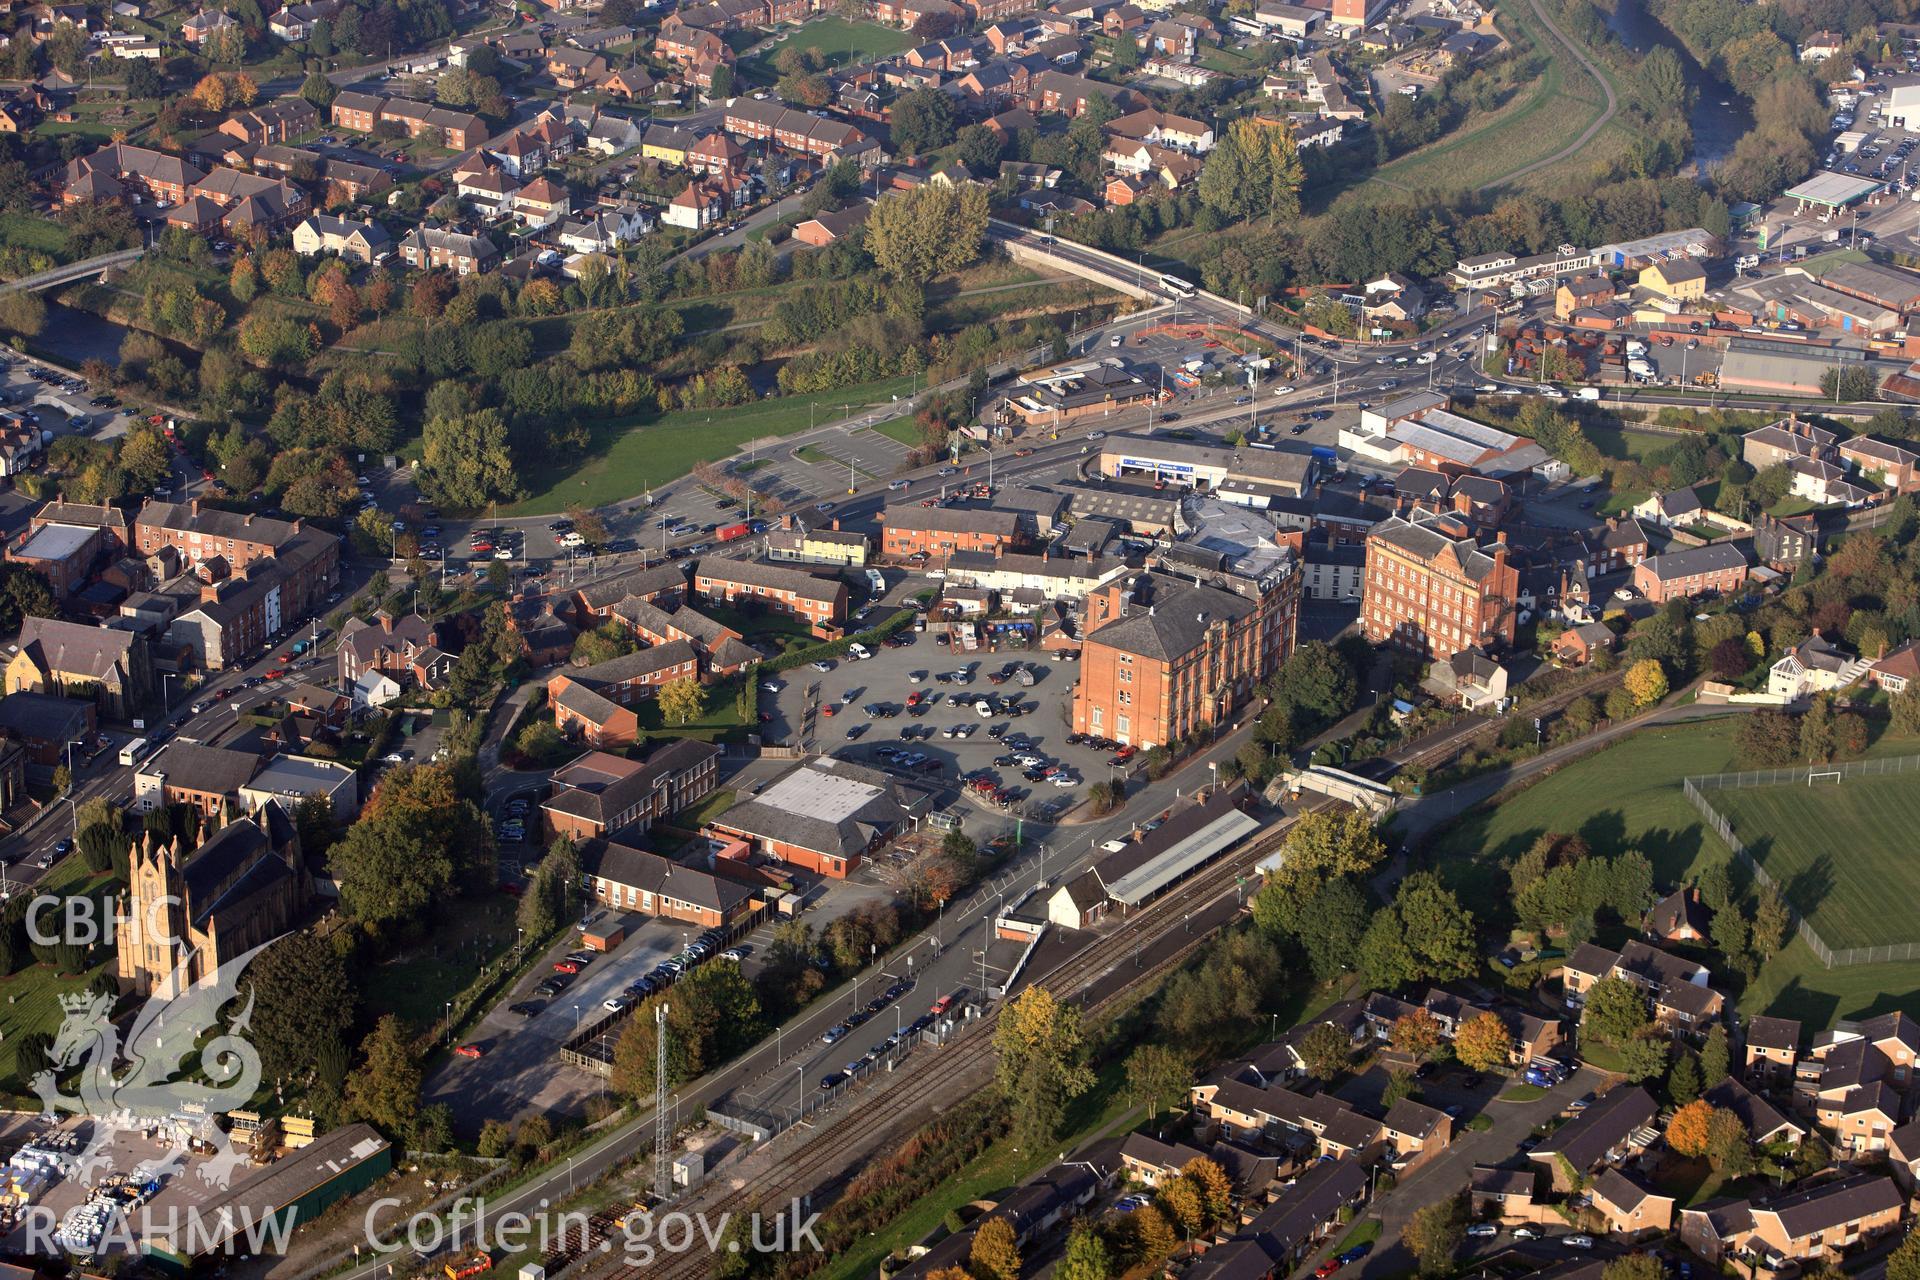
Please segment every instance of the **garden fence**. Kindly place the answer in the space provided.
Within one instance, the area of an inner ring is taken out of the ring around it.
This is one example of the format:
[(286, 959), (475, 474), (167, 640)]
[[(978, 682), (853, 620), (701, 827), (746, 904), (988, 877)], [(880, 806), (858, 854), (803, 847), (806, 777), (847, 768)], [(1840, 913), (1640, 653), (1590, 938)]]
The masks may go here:
[[(1878, 776), (1920, 771), (1920, 756), (1901, 756), (1823, 765), (1803, 765), (1694, 777), (1683, 780), (1684, 796), (1762, 885), (1779, 887), (1735, 834), (1729, 821), (1706, 799), (1705, 791), (1788, 784), (1815, 786), (1830, 785), (1858, 776)], [(1830, 947), (1790, 902), (1789, 909), (1794, 911), (1797, 932), (1826, 968), (1920, 960), (1920, 941), (1836, 949)]]

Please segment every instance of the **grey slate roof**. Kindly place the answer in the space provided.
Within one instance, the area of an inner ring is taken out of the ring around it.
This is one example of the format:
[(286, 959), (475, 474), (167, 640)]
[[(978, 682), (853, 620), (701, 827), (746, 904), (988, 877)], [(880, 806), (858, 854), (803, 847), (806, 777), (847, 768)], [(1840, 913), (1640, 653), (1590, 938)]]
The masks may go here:
[(1210, 623), (1218, 619), (1237, 621), (1255, 612), (1258, 604), (1234, 593), (1162, 575), (1148, 575), (1146, 597), (1130, 604), (1125, 617), (1115, 618), (1089, 634), (1088, 641), (1156, 660), (1171, 661), (1191, 651), (1200, 644)]

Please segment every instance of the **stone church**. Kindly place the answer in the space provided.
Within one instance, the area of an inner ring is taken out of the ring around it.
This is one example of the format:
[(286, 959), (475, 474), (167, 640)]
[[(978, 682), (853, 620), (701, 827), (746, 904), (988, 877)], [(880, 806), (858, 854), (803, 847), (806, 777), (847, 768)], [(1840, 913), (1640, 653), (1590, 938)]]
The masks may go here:
[(211, 981), (221, 964), (295, 927), (308, 915), (315, 889), (300, 850), (297, 830), (291, 816), (276, 802), (268, 802), (254, 816), (234, 819), (208, 834), (198, 848), (184, 854), (178, 838), (162, 843), (149, 832), (135, 841), (130, 855), (129, 889), (121, 896), (117, 973), (122, 986), (144, 995), (178, 996), (174, 972), (187, 952), (184, 987)]

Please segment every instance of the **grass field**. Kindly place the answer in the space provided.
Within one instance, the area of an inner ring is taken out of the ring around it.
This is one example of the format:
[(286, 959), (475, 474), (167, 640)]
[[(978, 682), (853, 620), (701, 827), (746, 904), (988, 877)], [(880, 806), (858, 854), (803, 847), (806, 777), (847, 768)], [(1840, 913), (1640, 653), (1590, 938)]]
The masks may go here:
[(499, 893), (484, 893), (476, 896), (455, 898), (436, 910), (433, 935), (372, 969), (365, 982), (365, 996), (369, 1007), (394, 1013), (418, 1029), (427, 1027), (444, 1014), (445, 1004), (472, 983), (477, 972), (486, 963), (506, 954), (516, 940), (515, 899)]
[(1583, 424), (1583, 432), (1606, 457), (1621, 460), (1643, 461), (1654, 452), (1680, 442), (1684, 438), (1672, 434), (1642, 430), (1629, 426), (1597, 424)]
[[(1438, 839), (1432, 850), (1443, 875), (1460, 889), (1463, 900), (1490, 899), (1506, 893), (1505, 866), (1544, 832), (1578, 833), (1600, 854), (1634, 847), (1648, 856), (1660, 886), (1680, 884), (1696, 867), (1728, 857), (1728, 851), (1684, 798), (1680, 783), (1685, 776), (1733, 770), (1733, 722), (1723, 719), (1694, 724), (1651, 728), (1561, 770), (1532, 787), (1496, 805), (1474, 811)], [(1899, 1009), (1920, 1016), (1920, 962), (1826, 969), (1796, 937), (1739, 996), (1741, 1011), (1799, 1018), (1813, 1031), (1839, 1020)], [(1917, 741), (1888, 734), (1874, 743), (1868, 755), (1913, 755)]]
[(810, 22), (797, 31), (778, 37), (764, 49), (739, 61), (738, 69), (749, 78), (769, 83), (778, 78), (772, 60), (786, 47), (819, 49), (833, 67), (886, 57), (912, 47), (918, 42), (910, 34), (873, 23), (830, 16)]
[[(1571, 144), (1604, 110), (1604, 96), (1599, 86), (1537, 22), (1525, 4), (1502, 9), (1503, 25), (1516, 41), (1544, 51), (1551, 57), (1546, 69), (1531, 90), (1522, 90), (1496, 111), (1470, 120), (1444, 139), (1393, 160), (1376, 171), (1373, 185), (1406, 190), (1468, 188), (1481, 189), (1500, 185), (1508, 175)], [(1585, 167), (1592, 157), (1577, 154), (1569, 160)], [(1557, 164), (1530, 176), (1537, 179), (1551, 175)], [(1605, 130), (1592, 141), (1598, 147), (1606, 135)]]
[(1900, 774), (1827, 782), (1716, 789), (1706, 796), (1829, 947), (1840, 948), (1920, 941), (1920, 925), (1907, 912), (1887, 911), (1889, 902), (1911, 902), (1920, 896), (1920, 870), (1908, 855), (1913, 831), (1920, 828), (1920, 784), (1913, 775)]
[(891, 439), (913, 448), (917, 448), (923, 443), (921, 431), (917, 423), (909, 419), (893, 419), (876, 425), (873, 430)]
[(59, 223), (45, 218), (16, 213), (0, 214), (0, 243), (32, 251), (39, 251), (64, 260), (71, 255), (71, 238), (66, 228)]
[(658, 485), (688, 473), (697, 462), (729, 457), (740, 445), (757, 438), (784, 436), (807, 429), (811, 422), (831, 422), (849, 411), (890, 401), (894, 396), (909, 394), (918, 380), (913, 376), (903, 376), (828, 393), (769, 399), (727, 409), (675, 411), (648, 423), (617, 419), (596, 431), (603, 440), (584, 461), (558, 459), (532, 476), (532, 495), (499, 511), (502, 516), (555, 514), (573, 503), (593, 507), (631, 499)]

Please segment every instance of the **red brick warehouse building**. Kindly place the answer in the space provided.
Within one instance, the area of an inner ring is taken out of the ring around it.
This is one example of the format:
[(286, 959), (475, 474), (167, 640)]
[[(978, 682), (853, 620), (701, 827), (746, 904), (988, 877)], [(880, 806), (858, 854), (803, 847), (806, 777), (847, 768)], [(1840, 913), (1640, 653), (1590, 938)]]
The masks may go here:
[(1477, 543), (1471, 526), (1457, 515), (1416, 515), (1412, 518), (1394, 517), (1378, 525), (1368, 537), (1361, 617), (1364, 636), (1373, 644), (1390, 644), (1440, 662), (1471, 647), (1489, 650), (1510, 646), (1515, 635), (1518, 571), (1509, 561), (1504, 536), (1484, 546)]
[(1087, 596), (1086, 629), (1073, 704), (1073, 730), (1144, 747), (1167, 745), (1228, 721), (1255, 696), (1261, 683), (1287, 659), (1294, 645), (1303, 579), (1298, 558), (1258, 581), (1225, 574), (1208, 584), (1156, 572), (1136, 580), (1116, 582)]

